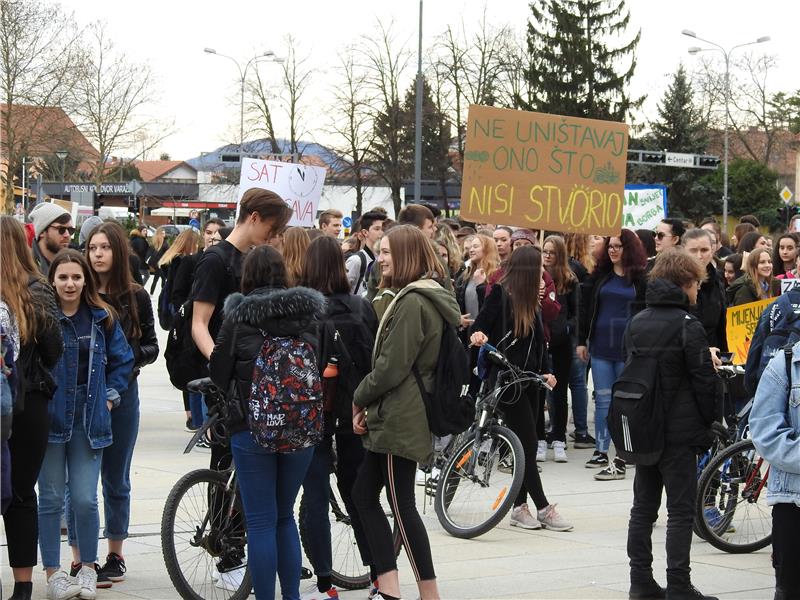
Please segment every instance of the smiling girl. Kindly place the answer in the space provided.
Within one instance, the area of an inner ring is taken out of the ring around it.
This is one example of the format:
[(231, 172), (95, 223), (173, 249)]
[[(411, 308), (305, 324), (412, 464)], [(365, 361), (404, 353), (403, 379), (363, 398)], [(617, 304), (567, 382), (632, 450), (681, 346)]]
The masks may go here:
[(780, 291), (780, 282), (773, 277), (773, 263), (769, 251), (765, 248), (756, 248), (747, 257), (744, 275), (732, 283), (726, 292), (729, 306), (734, 306), (777, 296)]
[[(134, 361), (133, 354), (113, 310), (98, 294), (92, 272), (85, 258), (77, 250), (61, 250), (52, 262), (48, 277), (56, 292), (65, 350), (53, 372), (58, 386), (53, 400), (49, 405), (50, 427), (48, 444), (39, 478), (39, 540), (42, 559), (48, 578), (48, 598), (96, 598), (97, 556), (99, 520), (97, 501), (97, 489), (103, 450), (112, 444), (111, 410), (118, 406), (127, 389)], [(77, 573), (77, 583), (60, 571), (60, 518), (67, 489), (75, 522), (75, 534), (81, 565)]]

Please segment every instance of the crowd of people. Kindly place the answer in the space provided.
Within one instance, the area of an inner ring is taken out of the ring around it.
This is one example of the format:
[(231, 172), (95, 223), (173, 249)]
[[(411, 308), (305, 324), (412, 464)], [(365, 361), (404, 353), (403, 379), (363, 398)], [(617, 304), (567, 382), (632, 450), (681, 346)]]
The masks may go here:
[[(432, 476), (435, 441), (427, 421), (424, 394), (432, 390), (444, 323), (454, 327), (472, 361), (484, 343), (499, 348), (516, 367), (541, 373), (553, 392), (526, 387), (519, 401), (502, 406), (506, 423), (522, 441), (526, 462), (523, 485), (510, 516), (512, 527), (569, 531), (573, 526), (546, 496), (538, 462), (575, 460), (569, 448), (594, 450), (585, 464), (598, 482), (625, 479), (632, 464), (612, 454), (608, 420), (613, 388), (635, 346), (659, 349), (659, 380), (667, 409), (664, 453), (654, 466), (636, 466), (628, 542), (632, 598), (707, 598), (690, 584), (690, 556), (697, 453), (708, 446), (711, 423), (723, 416), (716, 369), (727, 351), (725, 309), (780, 294), (780, 279), (800, 278), (800, 236), (791, 229), (771, 239), (752, 216), (743, 217), (729, 240), (713, 218), (695, 225), (666, 217), (653, 230), (624, 230), (613, 236), (538, 231), (442, 218), (427, 206), (409, 204), (393, 220), (380, 208), (363, 213), (343, 240), (342, 212), (327, 209), (319, 217), (319, 228), (287, 227), (292, 212), (276, 193), (258, 189), (245, 192), (234, 228), (215, 218), (182, 232), (169, 244), (160, 228), (149, 243), (144, 228), (127, 233), (117, 222), (90, 218), (83, 225), (75, 248), (72, 216), (53, 203), (35, 206), (26, 228), (12, 216), (1, 216), (3, 375), (14, 400), (13, 420), (3, 417), (3, 513), (15, 585), (12, 600), (30, 599), (38, 545), (47, 577), (48, 599), (95, 598), (97, 589), (125, 580), (124, 544), (130, 523), (130, 466), (139, 427), (138, 374), (160, 353), (155, 328), (172, 329), (180, 315), (188, 314), (191, 341), (198, 357), (196, 378), (209, 375), (225, 396), (229, 440), (224, 444), (210, 441), (212, 469), (236, 466), (247, 527), (247, 557), (257, 598), (273, 598), (278, 579), (283, 598), (300, 598), (301, 551), (293, 507), (302, 488), (307, 523), (317, 533), (309, 552), (318, 588), (306, 598), (334, 599), (327, 476), (334, 463), (361, 557), (371, 574), (370, 598), (394, 600), (401, 595), (392, 531), (379, 498), (384, 489), (423, 600), (440, 597), (429, 539), (416, 507), (415, 486)], [(666, 590), (655, 581), (650, 537), (665, 488), (668, 500)], [(216, 565), (215, 585), (234, 590), (242, 580), (244, 553), (225, 557)], [(187, 431), (200, 429), (209, 409), (203, 396), (183, 390)], [(98, 564), (98, 484), (102, 481), (107, 548), (104, 565)], [(73, 563), (63, 571), (59, 552), (62, 517), (66, 524)], [(305, 394), (302, 407), (274, 406), (292, 384)], [(593, 382), (594, 430), (590, 432), (589, 374)]]

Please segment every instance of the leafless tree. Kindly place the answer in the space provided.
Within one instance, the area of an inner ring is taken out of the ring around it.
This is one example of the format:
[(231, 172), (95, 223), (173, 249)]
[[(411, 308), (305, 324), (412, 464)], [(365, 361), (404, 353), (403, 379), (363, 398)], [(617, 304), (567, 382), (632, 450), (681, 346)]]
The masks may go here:
[(89, 27), (89, 53), (85, 62), (84, 70), (74, 90), (72, 110), (78, 126), (95, 146), (100, 154), (94, 178), (98, 187), (107, 177), (107, 162), (111, 156), (122, 151), (133, 153), (135, 158), (145, 154), (170, 134), (173, 126), (149, 116), (146, 111), (155, 94), (155, 86), (149, 66), (130, 61), (117, 49), (103, 23), (95, 23)]
[(298, 145), (299, 139), (303, 136), (301, 115), (303, 107), (303, 98), (313, 72), (307, 68), (308, 56), (298, 56), (298, 41), (290, 35), (285, 38), (285, 46), (287, 53), (282, 63), (283, 77), (283, 93), (285, 110), (289, 120), (289, 132), (290, 152), (294, 154), (303, 154)]
[(372, 148), (374, 133), (365, 83), (367, 73), (356, 65), (355, 54), (351, 47), (339, 55), (338, 76), (337, 84), (332, 91), (333, 99), (329, 131), (338, 141), (332, 149), (337, 157), (337, 167), (353, 185), (356, 196), (356, 213), (360, 215), (363, 210), (363, 195), (368, 172), (366, 166), (368, 156)]
[(250, 122), (257, 130), (265, 133), (270, 144), (271, 153), (278, 154), (282, 152), (282, 148), (278, 145), (272, 114), (272, 108), (276, 101), (276, 96), (272, 90), (274, 85), (260, 71), (257, 64), (253, 74), (247, 84), (248, 100), (246, 104), (247, 111), (250, 116)]
[(72, 15), (67, 13), (58, 5), (36, 0), (0, 0), (0, 101), (3, 105), (0, 116), (0, 139), (4, 166), (0, 170), (2, 185), (2, 206), (7, 211), (13, 208), (15, 177), (21, 169), (23, 158), (33, 152), (42, 154), (62, 149), (58, 145), (64, 143), (42, 125), (49, 116), (41, 107), (60, 106), (76, 81), (76, 73), (83, 57), (79, 30)]

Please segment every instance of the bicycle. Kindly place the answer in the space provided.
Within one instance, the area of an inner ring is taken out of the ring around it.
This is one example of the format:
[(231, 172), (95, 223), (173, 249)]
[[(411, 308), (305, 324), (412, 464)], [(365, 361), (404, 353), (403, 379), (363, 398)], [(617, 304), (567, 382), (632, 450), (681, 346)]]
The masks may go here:
[(482, 384), (476, 402), (476, 420), (463, 436), (463, 441), (454, 449), (445, 463), (439, 476), (434, 501), (435, 512), (443, 528), (453, 536), (466, 539), (477, 537), (494, 528), (505, 516), (512, 505), (522, 485), (526, 464), (522, 445), (516, 434), (503, 424), (499, 404), (505, 392), (524, 383), (531, 383), (550, 389), (540, 375), (520, 369), (512, 364), (496, 349), (486, 344), (484, 348), (489, 361), (501, 369), (491, 390), (486, 381)]

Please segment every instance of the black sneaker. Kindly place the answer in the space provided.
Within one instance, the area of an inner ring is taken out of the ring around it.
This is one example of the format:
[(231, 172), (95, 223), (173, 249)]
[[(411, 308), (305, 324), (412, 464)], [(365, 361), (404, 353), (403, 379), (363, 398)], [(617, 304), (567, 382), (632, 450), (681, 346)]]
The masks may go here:
[(126, 567), (124, 558), (115, 553), (109, 553), (106, 558), (106, 563), (101, 568), (98, 577), (98, 582), (100, 579), (100, 573), (106, 577), (112, 582), (120, 582), (125, 580)]
[(616, 458), (609, 463), (607, 467), (594, 475), (594, 479), (604, 481), (625, 479), (626, 473), (626, 464), (622, 459)]
[(194, 427), (192, 423), (192, 419), (191, 418), (187, 418), (185, 425), (185, 431), (190, 433), (194, 433), (200, 428), (198, 427)]
[(596, 445), (596, 440), (591, 435), (587, 433), (588, 434), (575, 434), (573, 438), (574, 440), (573, 447), (576, 449), (581, 449), (594, 448)]
[[(113, 583), (109, 577), (101, 572), (100, 564), (96, 563), (94, 566), (97, 573), (97, 589), (106, 589), (112, 587)], [(80, 571), (82, 563), (71, 563), (70, 572), (70, 577), (76, 577)]]
[(598, 451), (595, 451), (591, 458), (585, 463), (585, 468), (600, 468), (604, 467), (608, 465), (608, 457), (607, 453), (602, 453)]
[(666, 590), (666, 600), (718, 600), (718, 597), (704, 595), (692, 585), (690, 584), (687, 586), (668, 586)]
[(629, 591), (629, 600), (663, 600), (666, 596), (666, 590), (659, 585), (654, 579), (646, 583), (631, 583)]
[(202, 435), (197, 441), (195, 445), (196, 448), (210, 449), (210, 445), (206, 438)]

